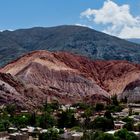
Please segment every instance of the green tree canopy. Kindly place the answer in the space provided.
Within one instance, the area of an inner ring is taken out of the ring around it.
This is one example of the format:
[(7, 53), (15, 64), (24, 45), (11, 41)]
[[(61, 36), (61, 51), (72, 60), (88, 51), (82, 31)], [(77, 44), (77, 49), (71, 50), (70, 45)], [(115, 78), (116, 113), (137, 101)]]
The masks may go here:
[(105, 130), (110, 130), (114, 128), (114, 121), (113, 123), (112, 119), (109, 119), (105, 117), (99, 117), (95, 118), (95, 120), (91, 123), (91, 127), (96, 130), (107, 131)]
[(122, 129), (120, 130), (113, 135), (117, 137), (121, 140), (138, 140), (138, 138), (134, 133), (130, 132), (129, 131), (125, 129)]
[(74, 116), (74, 114), (72, 110), (69, 109), (65, 111), (61, 111), (63, 112), (59, 114), (58, 117), (58, 126), (61, 128), (68, 127), (66, 128), (71, 128), (75, 126), (77, 126), (78, 122)]

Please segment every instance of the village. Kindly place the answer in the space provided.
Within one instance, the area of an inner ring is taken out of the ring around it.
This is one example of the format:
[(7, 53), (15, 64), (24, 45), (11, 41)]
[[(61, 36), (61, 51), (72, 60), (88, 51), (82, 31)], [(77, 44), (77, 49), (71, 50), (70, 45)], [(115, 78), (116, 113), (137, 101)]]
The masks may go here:
[(122, 102), (118, 102), (115, 96), (114, 96), (111, 103), (109, 105), (105, 105), (101, 103), (97, 103), (96, 105), (90, 105), (83, 103), (79, 103), (72, 105), (69, 104), (65, 105), (61, 105), (56, 102), (52, 103), (46, 103), (42, 108), (35, 111), (17, 110), (15, 105), (1, 106), (0, 111), (0, 140), (9, 140), (7, 139), (16, 140), (43, 140), (47, 139), (54, 140), (91, 140), (99, 135), (103, 140), (103, 137), (107, 137), (113, 140), (116, 138), (123, 139), (123, 137), (129, 136), (129, 138), (135, 140), (140, 140), (140, 104), (134, 104)]

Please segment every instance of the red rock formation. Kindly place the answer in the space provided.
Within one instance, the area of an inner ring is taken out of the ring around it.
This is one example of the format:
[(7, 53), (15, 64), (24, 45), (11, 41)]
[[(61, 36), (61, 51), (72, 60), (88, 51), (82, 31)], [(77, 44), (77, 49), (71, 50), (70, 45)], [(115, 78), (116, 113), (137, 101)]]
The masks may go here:
[(66, 64), (68, 66), (71, 68), (77, 69), (86, 77), (94, 79), (98, 85), (111, 94), (117, 94), (122, 93), (122, 92), (126, 86), (127, 85), (133, 81), (134, 81), (140, 77), (140, 65), (131, 63), (126, 61), (118, 61), (114, 60), (110, 61), (106, 61), (100, 60), (96, 61), (92, 61), (85, 57), (77, 56), (71, 54), (65, 53), (60, 52), (55, 54), (55, 57)]
[(44, 99), (45, 95), (45, 94), (36, 87), (33, 85), (28, 85), (23, 82), (19, 79), (14, 76), (13, 76), (9, 74), (0, 73), (0, 105), (11, 104), (16, 104), (19, 108), (30, 109), (31, 109), (37, 106), (41, 106), (42, 103)]
[(50, 100), (57, 100), (64, 103), (72, 103), (80, 101), (84, 101), (92, 103), (99, 101), (108, 101), (109, 95), (108, 93), (113, 94), (118, 94), (122, 92), (128, 84), (134, 81), (140, 77), (140, 66), (135, 64), (130, 63), (126, 61), (93, 61), (85, 57), (75, 55), (68, 53), (63, 52), (59, 52), (53, 53), (45, 51), (35, 51), (24, 56), (3, 67), (0, 71), (4, 73), (9, 73), (23, 80), (28, 84), (32, 84), (41, 90), (45, 96), (50, 98)]
[[(73, 103), (83, 101), (87, 97), (91, 97), (89, 96), (96, 95), (101, 96), (102, 101), (110, 101), (108, 100), (109, 96), (108, 93), (97, 85), (93, 78), (89, 77), (87, 77), (85, 73), (80, 71), (77, 69), (67, 65), (67, 64), (56, 57), (57, 53), (50, 53), (46, 51), (37, 51), (24, 56), (1, 69), (1, 72), (8, 73), (12, 75), (16, 76), (24, 81), (29, 84), (32, 84), (36, 86), (48, 96), (50, 97), (50, 100), (58, 100), (59, 102), (68, 103)], [(92, 98), (91, 102), (94, 103), (96, 102), (96, 99)], [(69, 61), (73, 61), (73, 65), (75, 62), (78, 63), (78, 62), (72, 60), (67, 60)], [(60, 54), (58, 53), (58, 55), (62, 55)]]

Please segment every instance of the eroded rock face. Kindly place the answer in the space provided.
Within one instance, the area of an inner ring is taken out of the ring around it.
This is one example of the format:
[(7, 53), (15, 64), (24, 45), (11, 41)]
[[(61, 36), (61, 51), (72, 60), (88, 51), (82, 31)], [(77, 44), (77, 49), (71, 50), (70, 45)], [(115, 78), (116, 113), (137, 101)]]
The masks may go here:
[[(50, 101), (56, 100), (62, 103), (73, 103), (82, 101), (90, 103), (103, 102), (109, 102), (110, 95), (114, 94), (118, 94), (122, 93), (128, 84), (134, 81), (140, 77), (140, 65), (130, 63), (126, 61), (94, 61), (87, 58), (79, 56), (64, 52), (57, 52), (53, 53), (46, 51), (35, 51), (24, 56), (3, 67), (0, 71), (4, 73), (9, 73), (14, 76), (22, 80), (27, 85), (33, 85), (36, 89), (37, 92), (41, 92), (35, 95), (36, 99), (36, 104), (38, 99), (43, 102), (45, 101), (42, 99), (47, 99)], [(35, 94), (32, 92), (26, 95), (27, 96), (30, 94)], [(31, 99), (34, 100), (34, 98)]]
[(28, 84), (28, 85), (14, 76), (13, 76), (10, 74), (8, 74), (0, 73), (0, 105), (9, 104), (16, 104), (20, 109), (22, 108), (31, 109), (37, 106), (41, 106), (42, 103), (44, 99), (42, 98), (45, 97), (45, 94), (36, 87), (33, 85)]
[[(62, 52), (55, 54), (55, 57), (61, 61), (62, 61), (69, 67), (77, 70), (78, 69), (82, 75), (91, 79), (91, 78), (96, 81), (97, 84), (103, 89), (112, 95), (113, 94), (117, 94), (122, 93), (126, 86), (127, 85), (140, 77), (140, 65), (135, 64), (127, 62), (127, 61), (104, 61), (92, 61), (88, 59), (85, 57), (76, 56), (71, 54), (65, 53), (60, 53)], [(67, 61), (68, 60), (70, 61)]]
[(138, 80), (132, 82), (127, 85), (122, 93), (118, 95), (119, 100), (126, 100), (127, 98), (127, 102), (132, 102), (130, 103), (135, 102), (140, 102), (140, 79), (136, 79)]
[[(48, 98), (48, 101), (57, 100), (62, 103), (66, 104), (67, 103), (71, 103), (73, 102), (72, 98), (68, 98), (68, 95), (64, 94), (59, 94), (60, 91), (56, 88), (51, 86), (49, 90), (32, 84), (27, 83), (24, 81), (10, 74), (0, 73), (0, 105), (12, 104), (16, 104), (19, 109), (27, 109), (31, 111), (36, 108), (41, 107), (46, 101)], [(75, 98), (74, 100), (76, 101)]]
[[(66, 63), (56, 57), (56, 55), (61, 55), (61, 54), (46, 52), (48, 51), (38, 51), (30, 54), (26, 55), (14, 62), (8, 65), (1, 69), (1, 72), (9, 73), (21, 79), (27, 84), (32, 84), (41, 90), (46, 96), (50, 101), (55, 100), (57, 100), (62, 103), (72, 103), (84, 101), (86, 102), (85, 98), (93, 96), (95, 97), (97, 94), (99, 99), (101, 102), (108, 102), (109, 100), (109, 94), (99, 86), (97, 84), (95, 80), (91, 77), (90, 77), (85, 73), (81, 71), (80, 70), (70, 66)], [(96, 103), (97, 99), (96, 98), (92, 98), (91, 100), (90, 98), (90, 103)], [(78, 63), (76, 59), (74, 60), (69, 59), (65, 58), (68, 59), (64, 61), (74, 61), (70, 63)]]

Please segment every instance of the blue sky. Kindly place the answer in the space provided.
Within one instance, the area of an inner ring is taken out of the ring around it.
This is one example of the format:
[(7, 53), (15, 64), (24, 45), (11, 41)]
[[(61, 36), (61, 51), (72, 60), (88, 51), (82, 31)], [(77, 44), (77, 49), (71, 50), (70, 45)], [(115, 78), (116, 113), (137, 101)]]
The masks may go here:
[[(50, 26), (54, 26), (68, 24), (77, 24), (89, 26), (97, 30), (121, 37), (125, 36), (125, 34), (122, 35), (115, 33), (119, 31), (114, 32), (109, 30), (108, 28), (113, 28), (112, 30), (114, 30), (114, 23), (113, 25), (112, 21), (109, 22), (99, 21), (95, 20), (101, 15), (98, 14), (99, 10), (102, 10), (105, 3), (105, 1), (109, 8), (114, 5), (113, 4), (117, 5), (116, 9), (120, 7), (121, 6), (125, 5), (129, 6), (129, 11), (132, 16), (133, 16), (133, 20), (137, 19), (139, 24), (140, 18), (139, 20), (140, 14), (140, 0), (105, 0), (52, 0), (0, 0), (0, 30), (12, 29), (12, 30), (20, 28), (27, 28), (37, 26), (43, 26), (47, 27)], [(126, 26), (126, 23), (122, 23), (124, 24), (119, 25), (119, 28), (127, 27), (128, 26), (132, 26), (132, 25), (133, 23)], [(134, 25), (133, 26), (134, 30), (132, 32), (138, 30), (136, 29), (140, 29), (139, 25)], [(90, 8), (89, 12), (91, 12), (90, 14), (85, 11), (89, 8)], [(140, 37), (139, 31), (134, 37), (136, 36)], [(125, 10), (124, 8), (124, 12), (125, 14)], [(97, 10), (96, 12), (93, 10)], [(128, 21), (124, 21), (122, 22), (126, 22)], [(118, 29), (118, 25), (116, 25)], [(129, 14), (128, 17), (130, 17)], [(108, 15), (103, 15), (106, 16)]]

